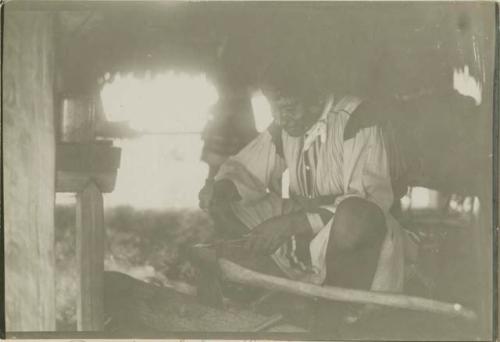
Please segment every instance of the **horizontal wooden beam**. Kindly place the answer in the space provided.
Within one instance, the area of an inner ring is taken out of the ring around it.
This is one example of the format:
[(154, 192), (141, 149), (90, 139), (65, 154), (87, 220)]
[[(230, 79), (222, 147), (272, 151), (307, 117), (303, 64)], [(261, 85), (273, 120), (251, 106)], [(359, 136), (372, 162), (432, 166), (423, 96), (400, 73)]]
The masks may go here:
[(103, 193), (108, 193), (113, 191), (116, 183), (117, 172), (93, 172), (87, 173), (79, 172), (57, 171), (56, 174), (56, 192), (64, 192), (77, 193), (82, 191), (86, 187), (89, 182), (94, 182)]
[(112, 192), (115, 186), (117, 173), (120, 164), (121, 154), (121, 149), (116, 147), (111, 146), (112, 141), (99, 141), (101, 142), (83, 143), (58, 143), (56, 153), (56, 192), (81, 192), (90, 182), (94, 182), (103, 193)]
[(106, 121), (99, 124), (96, 130), (96, 135), (100, 137), (107, 138), (132, 138), (140, 136), (140, 132), (137, 131), (131, 128), (128, 122), (112, 122)]
[(121, 148), (110, 146), (110, 142), (93, 142), (91, 143), (60, 143), (57, 145), (56, 158), (56, 170), (59, 171), (84, 173), (85, 172), (97, 172), (99, 173), (114, 172), (119, 168), (121, 156)]

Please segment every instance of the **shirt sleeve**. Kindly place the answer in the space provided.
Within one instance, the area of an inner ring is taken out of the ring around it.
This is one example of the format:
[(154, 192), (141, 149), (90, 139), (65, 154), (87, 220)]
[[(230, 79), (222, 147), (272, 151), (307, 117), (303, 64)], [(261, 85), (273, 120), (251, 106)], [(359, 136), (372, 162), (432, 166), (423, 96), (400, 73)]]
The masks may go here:
[(264, 197), (273, 189), (279, 188), (279, 180), (286, 167), (285, 163), (282, 157), (277, 154), (276, 147), (268, 130), (264, 131), (252, 141), (237, 154), (231, 157), (223, 163), (215, 179), (216, 181), (222, 179), (229, 179), (235, 184), (241, 197), (243, 203), (258, 201)]

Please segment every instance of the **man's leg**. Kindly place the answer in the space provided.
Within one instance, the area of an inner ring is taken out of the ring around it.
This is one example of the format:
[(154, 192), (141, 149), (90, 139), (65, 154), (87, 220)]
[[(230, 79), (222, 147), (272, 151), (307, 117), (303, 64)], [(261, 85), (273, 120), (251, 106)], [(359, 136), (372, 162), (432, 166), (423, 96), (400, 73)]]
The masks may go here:
[[(371, 286), (378, 262), (381, 249), (387, 230), (384, 213), (374, 204), (361, 198), (349, 198), (339, 204), (335, 214), (326, 254), (326, 263), (327, 271), (325, 285), (368, 290)], [(321, 331), (330, 331), (334, 329), (340, 329), (343, 320), (350, 311), (360, 307), (351, 303), (329, 302), (325, 301), (318, 305), (317, 318), (317, 329)]]
[(384, 214), (376, 205), (366, 200), (358, 198), (349, 198), (339, 204), (335, 215), (327, 250), (326, 258), (327, 274), (325, 283), (327, 285), (369, 290), (376, 270), (382, 244), (385, 238), (387, 229)]

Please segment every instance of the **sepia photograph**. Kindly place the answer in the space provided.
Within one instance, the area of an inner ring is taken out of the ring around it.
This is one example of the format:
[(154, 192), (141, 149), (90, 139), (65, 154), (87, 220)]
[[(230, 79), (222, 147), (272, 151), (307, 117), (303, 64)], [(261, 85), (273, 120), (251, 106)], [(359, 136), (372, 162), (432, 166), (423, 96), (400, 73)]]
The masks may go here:
[(492, 1), (391, 2), (375, 1), (79, 1), (14, 0), (2, 2), (1, 87), (2, 109), (2, 311), (1, 339), (139, 339), (391, 341), (496, 341), (498, 328), (497, 265), (499, 106), (499, 5)]

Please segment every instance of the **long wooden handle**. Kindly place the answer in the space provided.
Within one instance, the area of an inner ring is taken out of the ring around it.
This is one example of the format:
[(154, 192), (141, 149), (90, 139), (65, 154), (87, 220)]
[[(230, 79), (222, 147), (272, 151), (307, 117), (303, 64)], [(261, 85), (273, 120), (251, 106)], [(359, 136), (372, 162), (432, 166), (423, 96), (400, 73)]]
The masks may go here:
[(243, 267), (225, 259), (219, 259), (218, 262), (223, 275), (228, 280), (235, 282), (273, 290), (278, 290), (307, 297), (320, 298), (337, 301), (351, 302), (369, 304), (375, 304), (399, 308), (429, 312), (464, 318), (468, 320), (476, 320), (477, 316), (475, 312), (466, 308), (459, 304), (447, 303), (419, 297), (369, 291), (358, 290), (336, 287), (316, 285), (263, 274)]

